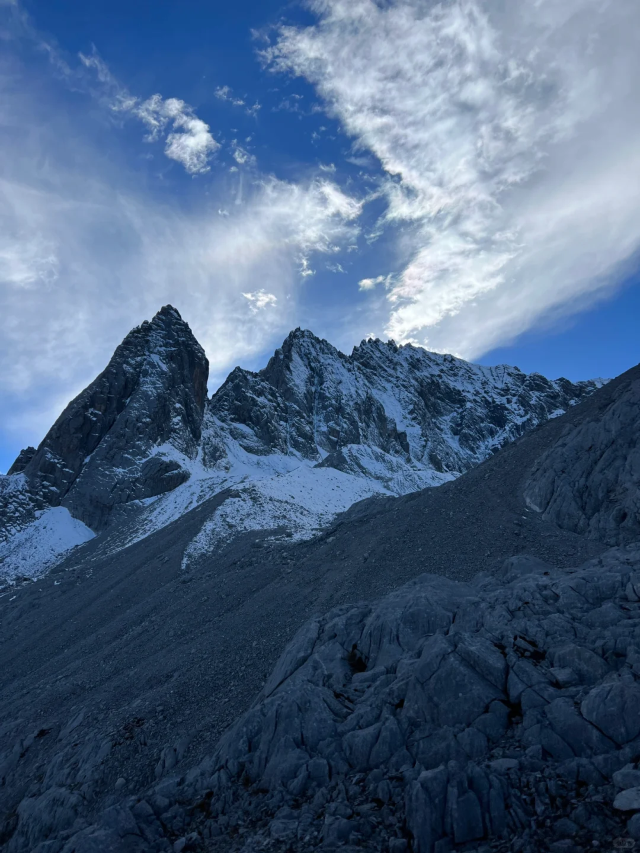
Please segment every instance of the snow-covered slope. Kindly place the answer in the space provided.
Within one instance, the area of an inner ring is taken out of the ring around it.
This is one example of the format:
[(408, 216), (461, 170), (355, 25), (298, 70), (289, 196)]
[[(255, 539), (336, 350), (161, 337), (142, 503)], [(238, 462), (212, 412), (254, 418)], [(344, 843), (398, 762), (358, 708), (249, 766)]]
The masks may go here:
[[(309, 537), (356, 501), (376, 494), (397, 495), (439, 484), (458, 476), (531, 428), (562, 413), (602, 384), (602, 380), (574, 384), (562, 379), (553, 381), (506, 366), (486, 368), (412, 346), (367, 339), (348, 357), (308, 331), (293, 330), (262, 371), (255, 373), (236, 368), (210, 400), (206, 400), (207, 358), (177, 310), (167, 305), (154, 318), (129, 334), (105, 370), (63, 413), (38, 449), (23, 450), (7, 477), (0, 477), (0, 538), (12, 552), (25, 551), (30, 577), (51, 567), (51, 557), (41, 558), (15, 537), (38, 521), (41, 511), (60, 506), (104, 538), (107, 548), (117, 549), (152, 533), (214, 495), (224, 492), (224, 497), (185, 554), (185, 561), (216, 547), (236, 531), (265, 529), (297, 538)], [(0, 576), (14, 573), (0, 556)]]
[[(190, 459), (197, 457), (208, 375), (208, 361), (188, 326), (173, 307), (165, 306), (153, 319), (130, 332), (115, 352), (107, 367), (64, 411), (50, 430), (37, 450), (29, 448), (21, 453), (8, 474), (18, 474), (32, 509), (23, 517), (31, 522), (35, 510), (58, 505), (66, 506), (72, 514), (97, 532), (107, 527), (114, 510), (132, 502), (169, 491), (188, 479), (190, 472), (182, 470), (174, 458), (174, 451)], [(8, 526), (19, 523), (19, 515), (0, 512), (0, 538)], [(0, 501), (11, 491), (14, 506), (17, 500), (16, 491), (0, 488)]]
[(7, 580), (36, 577), (51, 568), (71, 549), (92, 539), (96, 535), (78, 519), (72, 517), (68, 510), (62, 507), (55, 507), (39, 511), (35, 520), (14, 535), (0, 544), (0, 571)]
[(203, 448), (208, 459), (217, 461), (224, 458), (229, 435), (250, 453), (265, 455), (276, 452), (307, 459), (381, 481), (386, 486), (393, 479), (392, 491), (400, 492), (419, 487), (415, 481), (427, 472), (456, 476), (543, 421), (560, 414), (598, 387), (601, 381), (572, 384), (565, 379), (550, 381), (538, 374), (526, 375), (516, 368), (505, 366), (487, 368), (409, 345), (400, 347), (377, 340), (366, 340), (347, 357), (309, 332), (298, 329), (291, 333), (263, 371), (255, 374), (236, 368), (208, 404), (203, 424)]

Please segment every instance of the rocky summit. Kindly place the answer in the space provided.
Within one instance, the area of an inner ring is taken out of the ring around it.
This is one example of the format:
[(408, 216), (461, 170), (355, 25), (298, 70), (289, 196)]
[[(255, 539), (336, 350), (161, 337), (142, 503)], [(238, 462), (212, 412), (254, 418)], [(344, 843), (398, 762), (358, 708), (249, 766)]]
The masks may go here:
[(204, 501), (224, 492), (227, 499), (209, 516), (187, 551), (187, 561), (217, 546), (232, 530), (278, 529), (298, 539), (313, 535), (356, 501), (375, 495), (400, 495), (455, 478), (537, 425), (568, 410), (602, 384), (601, 380), (576, 383), (530, 375), (504, 365), (489, 369), (415, 347), (367, 339), (347, 357), (309, 331), (293, 330), (262, 371), (253, 373), (237, 367), (211, 398), (207, 398), (208, 363), (203, 351), (175, 308), (166, 305), (153, 319), (128, 334), (105, 369), (63, 412), (38, 448), (23, 449), (0, 486), (0, 578), (33, 577), (53, 567), (67, 551), (98, 534), (111, 551), (156, 531)]
[[(131, 335), (132, 370), (119, 357), (68, 409), (39, 448), (24, 450), (3, 482), (7, 582), (0, 595), (0, 846), (9, 853), (68, 853), (380, 851), (391, 853), (566, 853), (631, 849), (640, 841), (640, 366), (605, 384), (552, 382), (508, 368), (483, 368), (417, 349), (367, 340), (348, 357), (306, 332), (294, 331), (259, 374), (236, 369), (211, 399), (205, 399), (206, 359), (177, 312), (169, 308)], [(55, 536), (77, 547), (55, 550)]]

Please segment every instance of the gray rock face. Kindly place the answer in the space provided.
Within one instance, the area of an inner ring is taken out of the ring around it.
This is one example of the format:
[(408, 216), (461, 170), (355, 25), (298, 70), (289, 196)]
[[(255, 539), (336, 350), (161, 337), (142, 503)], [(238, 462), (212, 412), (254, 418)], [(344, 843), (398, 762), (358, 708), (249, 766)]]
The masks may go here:
[[(562, 379), (554, 382), (507, 367), (486, 368), (410, 346), (366, 340), (347, 357), (326, 342), (299, 328), (290, 334), (262, 372), (252, 373), (237, 368), (210, 401), (205, 400), (208, 364), (203, 351), (176, 310), (168, 305), (151, 321), (132, 331), (118, 348), (105, 371), (67, 407), (38, 448), (23, 450), (6, 477), (0, 477), (0, 543), (33, 521), (41, 510), (61, 506), (98, 533), (123, 515), (143, 510), (140, 502), (169, 492), (187, 481), (196, 456), (201, 473), (211, 479), (201, 494), (213, 495), (227, 476), (239, 480), (233, 470), (238, 454), (245, 453), (243, 475), (253, 465), (262, 478), (260, 456), (277, 456), (276, 469), (296, 467), (285, 459), (334, 468), (369, 481), (368, 491), (403, 494), (450, 479), (473, 467), (524, 432), (561, 413), (594, 391), (598, 382), (570, 383)], [(5, 551), (12, 566), (19, 561), (14, 551)], [(168, 513), (163, 523), (176, 519)]]
[[(605, 847), (626, 832), (638, 834), (632, 815), (640, 809), (640, 702), (640, 603), (629, 603), (625, 592), (630, 574), (640, 568), (640, 545), (609, 551), (574, 572), (563, 572), (532, 558), (511, 558), (500, 579), (481, 576), (466, 584), (424, 574), (372, 605), (343, 605), (304, 626), (284, 652), (252, 708), (223, 737), (215, 753), (193, 768), (171, 775), (186, 749), (179, 743), (164, 750), (151, 787), (112, 805), (85, 823), (81, 795), (89, 799), (103, 760), (117, 744), (79, 735), (84, 723), (82, 712), (69, 721), (58, 736), (61, 752), (46, 771), (46, 782), (23, 799), (4, 831), (8, 853), (35, 849), (63, 851), (209, 849), (229, 851), (375, 850), (412, 850), (418, 853), (480, 849), (554, 850), (566, 850), (565, 839), (585, 849), (595, 835)], [(581, 684), (559, 684), (553, 663), (564, 655), (582, 665)], [(3, 758), (6, 769), (31, 747), (33, 737)]]
[(9, 476), (23, 472), (24, 470), (36, 454), (36, 448), (29, 446), (21, 451), (7, 473)]
[(596, 382), (571, 383), (563, 379), (552, 382), (537, 374), (527, 375), (504, 365), (489, 369), (409, 345), (400, 347), (377, 340), (366, 340), (347, 357), (309, 332), (298, 329), (291, 333), (263, 370), (256, 374), (236, 368), (213, 397), (208, 408), (214, 431), (209, 441), (209, 459), (218, 460), (225, 452), (223, 436), (215, 436), (213, 424), (226, 424), (232, 435), (249, 453), (293, 453), (347, 471), (360, 472), (366, 464), (353, 449), (364, 445), (418, 467), (441, 473), (458, 474), (471, 468), (504, 445), (540, 423), (567, 410), (597, 387)]
[(539, 459), (525, 487), (525, 496), (529, 506), (563, 528), (612, 544), (635, 541), (640, 535), (640, 373), (636, 368), (619, 378), (614, 396), (602, 402), (604, 406), (574, 428), (568, 428), (563, 438)]
[[(0, 599), (0, 642), (6, 643), (0, 733), (0, 842), (9, 853), (126, 850), (308, 851), (312, 849), (389, 851), (512, 850), (531, 852), (587, 849), (595, 836), (607, 850), (619, 836), (640, 834), (634, 814), (640, 752), (640, 545), (614, 549), (573, 571), (567, 554), (598, 554), (602, 547), (526, 512), (520, 485), (535, 460), (557, 440), (563, 425), (554, 420), (456, 481), (403, 498), (384, 498), (355, 507), (323, 536), (295, 547), (256, 539), (214, 554), (204, 572), (180, 571), (184, 546), (209, 510), (199, 505), (176, 524), (111, 557), (100, 554), (97, 538), (48, 577), (18, 586)], [(320, 601), (331, 601), (331, 611), (308, 621), (268, 675), (281, 641)], [(617, 391), (607, 386), (566, 417), (576, 427)], [(504, 534), (502, 557), (532, 546), (535, 556), (511, 556), (501, 568), (481, 553)], [(215, 747), (211, 733), (225, 729), (233, 714), (249, 708)], [(385, 590), (374, 603), (352, 603), (382, 585)], [(462, 579), (415, 575), (426, 568)], [(261, 692), (252, 706), (249, 697), (260, 684)], [(24, 471), (5, 479), (20, 484)], [(496, 574), (473, 577), (480, 567)]]
[(30, 499), (35, 507), (62, 506), (94, 530), (102, 530), (114, 508), (170, 490), (186, 480), (190, 474), (182, 462), (196, 457), (200, 437), (208, 374), (208, 361), (187, 325), (173, 307), (167, 305), (150, 321), (133, 330), (116, 350), (107, 368), (65, 409), (36, 451), (22, 451), (11, 470), (22, 474)]
[[(215, 755), (186, 777), (184, 797), (211, 790), (209, 810), (214, 821), (241, 815), (245, 828), (243, 850), (259, 849), (264, 842), (265, 816), (288, 808), (287, 837), (295, 849), (336, 849), (350, 840), (370, 849), (386, 849), (398, 828), (418, 853), (430, 853), (456, 845), (520, 835), (533, 851), (543, 849), (553, 808), (556, 837), (587, 836), (605, 810), (609, 827), (615, 827), (615, 811), (640, 810), (635, 761), (640, 749), (640, 688), (636, 649), (640, 641), (640, 604), (628, 605), (625, 591), (631, 567), (640, 563), (640, 548), (609, 552), (574, 573), (562, 574), (537, 560), (515, 557), (505, 569), (503, 582), (485, 577), (466, 585), (424, 575), (372, 606), (343, 606), (302, 628), (283, 656), (254, 706), (223, 739)], [(553, 665), (560, 658), (576, 665), (584, 686), (559, 684)], [(615, 613), (616, 621), (600, 619), (604, 610)], [(395, 821), (384, 818), (390, 802)], [(606, 788), (611, 777), (621, 792)], [(312, 821), (304, 822), (305, 809), (310, 809)], [(605, 795), (589, 799), (598, 787)]]

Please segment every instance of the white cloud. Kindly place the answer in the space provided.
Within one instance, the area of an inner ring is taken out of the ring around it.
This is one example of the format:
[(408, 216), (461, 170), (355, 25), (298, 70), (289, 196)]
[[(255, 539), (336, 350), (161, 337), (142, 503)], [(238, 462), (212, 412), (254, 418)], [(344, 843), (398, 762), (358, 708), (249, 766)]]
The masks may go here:
[[(360, 205), (327, 180), (293, 183), (266, 176), (244, 181), (241, 204), (232, 204), (236, 190), (225, 175), (211, 181), (201, 199), (179, 204), (155, 193), (142, 176), (128, 168), (126, 152), (119, 149), (120, 128), (106, 124), (96, 149), (92, 133), (83, 134), (84, 103), (78, 102), (78, 114), (56, 102), (57, 80), (42, 81), (38, 90), (16, 91), (16, 74), (5, 76), (0, 68), (0, 99), (5, 107), (0, 123), (0, 392), (3, 414), (1, 428), (22, 444), (38, 442), (64, 404), (103, 369), (115, 347), (132, 326), (150, 318), (162, 304), (175, 303), (207, 351), (214, 384), (222, 380), (232, 365), (275, 347), (295, 323), (298, 303), (300, 257), (311, 258), (317, 253), (333, 257), (338, 247), (354, 241)], [(169, 127), (184, 110), (161, 103), (148, 105), (148, 115)], [(38, 133), (16, 135), (15, 127), (38, 127)], [(248, 302), (258, 309), (247, 312)]]
[(377, 285), (387, 281), (387, 277), (381, 275), (374, 278), (365, 278), (359, 281), (358, 285), (360, 290), (365, 291), (371, 290), (375, 289)]
[(261, 104), (257, 101), (251, 106), (248, 105), (245, 99), (234, 95), (232, 89), (227, 85), (217, 87), (214, 91), (214, 95), (220, 100), (225, 101), (235, 106), (243, 107), (246, 114), (255, 118), (261, 108)]
[(242, 295), (249, 303), (249, 307), (252, 313), (256, 313), (268, 307), (275, 307), (278, 301), (275, 295), (267, 292), (263, 289), (251, 293), (243, 292)]
[[(119, 84), (104, 61), (94, 52), (91, 56), (79, 55), (84, 66), (94, 70), (99, 81), (104, 87), (112, 109), (120, 113), (133, 115), (143, 122), (149, 130), (147, 141), (153, 142), (165, 134), (165, 155), (182, 164), (188, 173), (194, 175), (209, 171), (209, 159), (220, 146), (213, 137), (207, 124), (195, 115), (193, 108), (180, 99), (174, 98), (163, 99), (161, 95), (156, 94), (143, 101), (131, 95), (126, 88)], [(167, 134), (168, 125), (171, 129)]]
[(315, 270), (310, 267), (308, 258), (305, 254), (299, 257), (299, 266), (298, 270), (300, 275), (303, 279), (311, 276), (315, 275)]
[(232, 103), (234, 105), (241, 106), (245, 106), (245, 101), (241, 98), (234, 97), (231, 88), (227, 85), (218, 87), (214, 90), (214, 94), (218, 99)]
[(208, 125), (194, 115), (190, 107), (180, 100), (174, 98), (163, 101), (157, 94), (152, 99), (158, 110), (157, 115), (168, 118), (173, 124), (173, 131), (167, 135), (165, 151), (166, 156), (181, 163), (190, 174), (202, 173), (209, 170), (208, 161), (209, 157), (220, 147), (211, 134)]
[(232, 150), (232, 156), (238, 165), (247, 166), (256, 166), (256, 158), (245, 149), (239, 145), (238, 141), (234, 139), (231, 144)]
[(384, 224), (397, 227), (399, 251), (405, 266), (388, 291), (387, 333), (400, 341), (428, 332), (428, 344), (472, 357), (512, 338), (552, 311), (572, 311), (619, 282), (621, 267), (640, 245), (640, 108), (634, 88), (640, 73), (637, 33), (640, 29), (640, 5), (626, 0), (536, 0), (530, 3), (504, 3), (500, 0), (460, 0), (427, 4), (418, 0), (313, 0), (308, 4), (318, 22), (306, 28), (281, 27), (277, 43), (263, 53), (273, 69), (301, 75), (315, 86), (328, 112), (339, 120), (358, 146), (378, 157), (386, 177), (381, 184), (388, 203)]
[[(24, 183), (0, 179), (0, 217), (13, 225), (0, 242), (0, 312), (2, 331), (0, 349), (0, 385), (14, 393), (31, 394), (38, 383), (51, 383), (52, 390), (76, 381), (86, 382), (103, 366), (119, 339), (133, 323), (149, 317), (164, 303), (171, 300), (182, 311), (208, 352), (214, 374), (219, 375), (240, 358), (262, 350), (274, 335), (287, 331), (292, 314), (281, 310), (270, 325), (253, 326), (241, 317), (241, 306), (246, 298), (259, 309), (294, 296), (290, 308), (294, 308), (299, 260), (317, 252), (332, 254), (337, 245), (353, 239), (355, 210), (336, 188), (333, 192), (313, 182), (306, 186), (270, 179), (251, 185), (243, 205), (224, 217), (204, 209), (185, 215), (143, 196), (127, 194), (118, 185), (111, 189), (107, 180), (59, 174), (57, 191), (36, 190)], [(43, 241), (26, 252), (21, 236), (37, 220)], [(55, 288), (45, 286), (52, 282), (50, 247), (55, 245)], [(261, 289), (250, 290), (253, 283), (261, 282)]]
[(54, 283), (58, 277), (59, 264), (55, 244), (31, 232), (22, 231), (11, 233), (4, 230), (0, 235), (0, 281), (9, 287), (20, 288), (48, 287)]

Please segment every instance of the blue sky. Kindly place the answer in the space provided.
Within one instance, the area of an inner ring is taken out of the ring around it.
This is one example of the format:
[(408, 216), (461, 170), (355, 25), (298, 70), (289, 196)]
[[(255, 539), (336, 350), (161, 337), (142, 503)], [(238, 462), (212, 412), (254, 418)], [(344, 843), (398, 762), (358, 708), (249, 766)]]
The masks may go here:
[(636, 321), (640, 314), (640, 107), (633, 87), (640, 73), (636, 44), (640, 7), (634, 0), (541, 0), (536, 4), (505, 4), (499, 0), (314, 0), (308, 3), (172, 0), (0, 0), (0, 470), (5, 470), (22, 446), (38, 442), (67, 401), (99, 372), (124, 334), (168, 301), (177, 306), (207, 350), (215, 387), (235, 364), (258, 369), (291, 328), (301, 324), (347, 351), (368, 334), (412, 342), (486, 363), (509, 362), (525, 370), (574, 379), (617, 374), (640, 360)]

